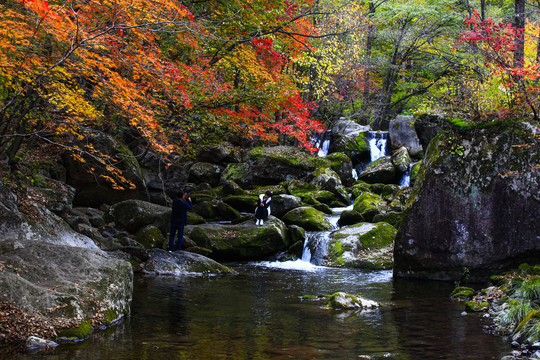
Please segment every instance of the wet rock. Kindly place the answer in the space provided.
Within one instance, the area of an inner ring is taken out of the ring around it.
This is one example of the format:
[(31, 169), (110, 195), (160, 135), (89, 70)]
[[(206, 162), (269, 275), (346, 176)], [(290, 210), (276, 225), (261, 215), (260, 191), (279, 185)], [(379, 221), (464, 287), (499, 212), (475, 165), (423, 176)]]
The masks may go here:
[(354, 295), (349, 294), (342, 292), (338, 292), (331, 295), (328, 300), (327, 307), (334, 309), (340, 310), (359, 309), (374, 309), (380, 307), (380, 306), (377, 302), (370, 300)]
[[(239, 211), (250, 213), (254, 213), (256, 206), (258, 197), (255, 195), (233, 195), (229, 196), (223, 197), (223, 201), (231, 206), (235, 209)], [(272, 213), (274, 213), (275, 204), (274, 201), (276, 196), (272, 196)]]
[(409, 154), (406, 148), (405, 147), (401, 147), (394, 151), (391, 158), (394, 165), (398, 170), (399, 172), (403, 174), (404, 173), (408, 170), (411, 163), (411, 158), (410, 160)]
[(44, 339), (34, 336), (30, 336), (26, 341), (26, 348), (29, 350), (47, 349), (55, 347), (59, 345), (55, 342), (50, 340)]
[(339, 176), (343, 185), (348, 187), (353, 185), (355, 181), (352, 175), (352, 171), (353, 167), (351, 159), (345, 154), (340, 152), (335, 152), (325, 157), (325, 160), (330, 161), (329, 165), (331, 169), (335, 171)]
[(148, 225), (139, 229), (135, 235), (135, 238), (137, 242), (147, 249), (157, 248), (161, 248), (165, 240), (164, 236), (160, 229), (153, 225)]
[(358, 212), (354, 210), (344, 210), (340, 215), (340, 217), (338, 221), (338, 225), (342, 227), (345, 226), (349, 225), (353, 225), (364, 221), (364, 217)]
[(209, 258), (199, 254), (183, 251), (170, 252), (160, 249), (153, 249), (149, 251), (149, 260), (143, 265), (143, 272), (151, 274), (164, 275), (174, 275), (205, 274), (234, 274), (235, 271)]

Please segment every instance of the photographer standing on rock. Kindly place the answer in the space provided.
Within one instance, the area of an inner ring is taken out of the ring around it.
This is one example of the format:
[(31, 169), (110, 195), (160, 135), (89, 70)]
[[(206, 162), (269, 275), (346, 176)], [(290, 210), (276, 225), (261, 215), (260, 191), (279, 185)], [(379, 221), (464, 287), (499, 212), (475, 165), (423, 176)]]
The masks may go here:
[[(186, 226), (188, 222), (187, 215), (187, 210), (192, 210), (192, 202), (190, 196), (188, 192), (184, 190), (180, 199), (177, 198), (173, 199), (172, 206), (171, 223), (169, 241), (169, 251), (181, 250), (183, 240), (184, 230), (185, 224)], [(176, 249), (174, 246), (174, 241), (175, 235), (178, 230), (178, 237)]]

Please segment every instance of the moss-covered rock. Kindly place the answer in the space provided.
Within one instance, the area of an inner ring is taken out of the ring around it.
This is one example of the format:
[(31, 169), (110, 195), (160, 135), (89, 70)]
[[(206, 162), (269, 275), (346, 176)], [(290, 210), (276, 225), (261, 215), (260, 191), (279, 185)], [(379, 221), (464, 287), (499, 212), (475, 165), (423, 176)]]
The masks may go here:
[(136, 241), (141, 244), (144, 248), (148, 249), (155, 248), (160, 248), (164, 241), (164, 236), (160, 229), (153, 225), (148, 225), (138, 230), (135, 236)]
[(370, 184), (360, 180), (359, 180), (352, 186), (351, 191), (351, 193), (354, 199), (361, 195), (362, 193), (367, 192), (371, 192)]
[(383, 222), (388, 223), (397, 228), (398, 228), (401, 221), (402, 215), (400, 212), (390, 211), (389, 212), (381, 213), (374, 216), (372, 220), (374, 223)]
[(364, 181), (368, 183), (396, 183), (398, 176), (398, 174), (390, 156), (384, 156), (371, 163), (359, 174), (358, 179)]
[(450, 295), (452, 299), (463, 301), (471, 299), (474, 296), (475, 292), (473, 288), (460, 286), (454, 289)]
[(82, 322), (80, 325), (74, 328), (69, 328), (61, 330), (58, 335), (61, 338), (65, 338), (71, 341), (83, 340), (89, 338), (93, 332), (93, 328), (90, 322)]
[[(362, 262), (364, 258), (373, 257), (375, 250), (386, 248), (392, 244), (396, 235), (397, 231), (392, 225), (385, 223), (361, 223), (336, 230), (330, 234), (328, 259), (327, 264), (331, 266), (359, 267), (369, 262)], [(387, 252), (382, 252), (381, 254), (388, 258)], [(386, 263), (386, 261), (381, 261), (381, 263)]]
[(336, 172), (339, 176), (343, 185), (347, 187), (354, 184), (355, 180), (352, 176), (352, 162), (349, 156), (343, 153), (339, 152), (335, 152), (326, 156), (325, 160), (329, 161), (329, 167)]
[(283, 216), (283, 220), (286, 224), (291, 225), (297, 225), (303, 228), (308, 231), (318, 231), (327, 230), (331, 229), (331, 225), (326, 218), (323, 212), (319, 211), (312, 207), (304, 206), (292, 210), (288, 212)]
[(264, 222), (264, 226), (256, 226), (253, 217), (248, 221), (238, 224), (208, 224), (186, 227), (186, 234), (191, 239), (199, 246), (212, 250), (211, 257), (215, 259), (240, 260), (251, 259), (256, 259), (272, 255), (279, 251), (287, 250), (291, 244), (289, 238), (287, 227), (283, 222), (273, 216), (269, 216), (268, 220)]
[(244, 189), (250, 188), (253, 184), (253, 179), (250, 164), (246, 163), (231, 163), (222, 171), (221, 175), (222, 179), (226, 181), (232, 181), (237, 184)]
[(401, 147), (393, 152), (392, 155), (392, 162), (399, 172), (404, 173), (408, 170), (411, 163), (411, 161), (407, 148), (403, 147)]
[(489, 303), (486, 301), (468, 301), (466, 302), (465, 303), (465, 310), (472, 313), (475, 312), (485, 312), (489, 310)]
[(379, 214), (384, 205), (383, 199), (379, 195), (367, 192), (364, 192), (355, 199), (353, 206), (353, 210), (361, 214), (366, 221), (371, 221), (375, 215)]
[(340, 217), (338, 221), (338, 225), (342, 227), (345, 226), (349, 225), (353, 225), (365, 221), (362, 215), (358, 212), (354, 210), (344, 210), (340, 215)]
[(244, 212), (253, 213), (256, 207), (257, 201), (257, 195), (233, 195), (229, 196), (223, 197), (223, 201), (231, 206), (236, 210)]
[[(342, 202), (346, 207), (350, 202), (347, 192), (344, 187), (339, 176), (335, 171), (330, 168), (320, 168), (315, 171), (313, 175), (314, 177), (310, 182), (310, 183), (323, 190), (331, 192), (338, 201)], [(320, 200), (319, 201), (329, 204), (324, 201)]]
[(105, 213), (105, 220), (108, 222), (114, 221), (117, 227), (128, 231), (129, 232), (134, 233), (139, 229), (148, 225), (154, 225), (160, 229), (164, 234), (168, 231), (171, 212), (170, 208), (140, 200), (127, 200), (122, 202), (117, 203), (110, 207), (107, 213)]

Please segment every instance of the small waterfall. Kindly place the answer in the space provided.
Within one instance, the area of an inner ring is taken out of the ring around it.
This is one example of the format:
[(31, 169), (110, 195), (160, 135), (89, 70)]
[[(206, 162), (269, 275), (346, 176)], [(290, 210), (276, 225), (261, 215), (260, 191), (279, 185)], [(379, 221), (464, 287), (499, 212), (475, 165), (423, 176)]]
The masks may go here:
[(410, 164), (407, 170), (403, 175), (400, 181), (399, 186), (402, 187), (411, 186), (411, 174), (413, 166), (417, 163), (416, 162)]
[(322, 265), (328, 253), (328, 245), (330, 238), (330, 234), (335, 230), (339, 228), (338, 223), (341, 213), (346, 210), (352, 210), (353, 206), (352, 203), (350, 206), (342, 208), (333, 208), (333, 214), (326, 217), (332, 226), (331, 230), (316, 232), (310, 232), (306, 233), (306, 239), (304, 245), (301, 261), (308, 262), (315, 265)]
[(318, 156), (320, 157), (324, 157), (328, 155), (329, 148), (330, 144), (330, 138), (331, 134), (330, 130), (328, 130), (322, 133), (316, 133), (314, 137), (313, 143), (316, 149), (317, 148), (318, 150)]
[(352, 170), (352, 177), (356, 180), (358, 180), (358, 173), (356, 169), (354, 167)]
[(371, 158), (371, 162), (372, 162), (388, 154), (388, 132), (384, 131), (368, 131), (368, 139), (370, 147)]

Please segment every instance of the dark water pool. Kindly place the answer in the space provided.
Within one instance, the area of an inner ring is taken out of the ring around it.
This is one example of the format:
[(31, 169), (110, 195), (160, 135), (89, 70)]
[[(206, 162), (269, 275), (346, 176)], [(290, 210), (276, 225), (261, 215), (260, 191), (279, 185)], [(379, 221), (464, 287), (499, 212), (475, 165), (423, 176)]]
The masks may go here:
[[(97, 331), (91, 339), (78, 344), (63, 345), (51, 351), (20, 354), (9, 353), (4, 349), (0, 356), (12, 359), (303, 359), (499, 359), (511, 350), (509, 344), (499, 337), (488, 334), (482, 328), (489, 323), (477, 315), (461, 316), (462, 307), (450, 301), (448, 295), (454, 286), (444, 283), (393, 280), (391, 271), (372, 271), (320, 268), (308, 270), (281, 269), (252, 264), (232, 265), (239, 271), (238, 275), (203, 277), (136, 277), (134, 297), (131, 316), (118, 325), (104, 331)], [(308, 294), (330, 294), (338, 291), (360, 294), (383, 304), (382, 309), (368, 312), (348, 312), (327, 310), (314, 301), (302, 301), (301, 296)]]

